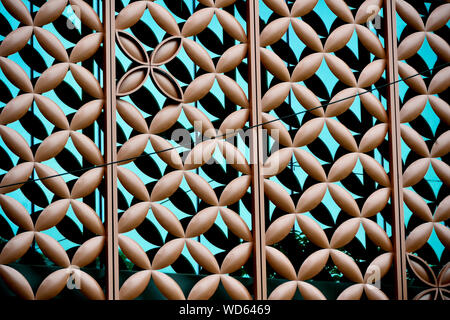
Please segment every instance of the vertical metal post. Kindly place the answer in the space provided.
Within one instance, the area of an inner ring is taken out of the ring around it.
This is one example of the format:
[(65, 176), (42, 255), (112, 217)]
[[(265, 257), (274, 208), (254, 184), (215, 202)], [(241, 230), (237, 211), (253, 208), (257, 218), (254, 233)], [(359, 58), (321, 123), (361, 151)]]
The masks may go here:
[(390, 157), (391, 200), (393, 218), (392, 223), (392, 229), (394, 245), (394, 263), (396, 284), (396, 291), (397, 299), (402, 300), (407, 300), (406, 275), (405, 239), (402, 186), (403, 188), (402, 173), (401, 144), (400, 123), (400, 110), (398, 78), (397, 48), (396, 25), (396, 13), (395, 0), (385, 0), (385, 40), (387, 68), (387, 82), (392, 84), (388, 86), (387, 102), (389, 118), (389, 135)]
[(248, 62), (249, 70), (248, 87), (250, 107), (251, 111), (250, 124), (252, 128), (250, 143), (251, 164), (252, 172), (252, 224), (254, 243), (254, 298), (257, 300), (267, 300), (266, 269), (265, 240), (264, 194), (262, 170), (262, 129), (258, 124), (262, 123), (261, 116), (261, 90), (260, 49), (259, 38), (260, 34), (259, 25), (259, 0), (248, 0), (247, 5)]
[[(105, 161), (108, 163), (113, 163), (117, 160), (116, 139), (116, 90), (115, 57), (115, 1), (103, 1), (104, 7), (103, 15), (104, 19), (104, 70), (105, 116)], [(106, 219), (107, 253), (106, 280), (107, 296), (107, 300), (114, 300), (119, 299), (118, 258), (118, 242), (117, 223), (118, 219), (117, 210), (117, 171), (116, 164), (106, 165), (106, 199), (105, 197)]]

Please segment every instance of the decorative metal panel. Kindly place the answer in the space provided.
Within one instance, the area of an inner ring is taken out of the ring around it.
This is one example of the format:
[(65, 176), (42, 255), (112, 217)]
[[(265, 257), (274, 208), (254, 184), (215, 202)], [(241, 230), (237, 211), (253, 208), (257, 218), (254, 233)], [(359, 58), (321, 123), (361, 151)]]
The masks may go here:
[[(408, 280), (412, 283), (407, 287), (415, 287), (408, 292), (409, 299), (449, 299), (449, 235), (449, 187), (450, 183), (449, 150), (449, 124), (448, 85), (450, 67), (429, 71), (422, 77), (414, 77), (401, 84), (400, 96), (401, 106), (400, 114), (402, 147), (404, 208), (406, 228), (406, 254), (408, 270)], [(412, 1), (397, 1), (398, 70), (401, 78), (406, 78), (414, 73), (450, 62), (448, 39), (448, 20), (450, 16), (450, 5), (445, 1), (433, 1), (420, 4)]]
[(342, 0), (166, 0), (148, 1), (52, 0), (48, 1), (2, 0), (0, 44), (1, 93), (0, 132), (1, 139), (0, 220), (0, 289), (25, 299), (73, 298), (114, 299), (448, 299), (449, 269), (449, 118), (448, 91), (449, 63), (448, 26), (450, 7), (446, 1)]
[[(1, 188), (0, 203), (2, 210), (2, 240), (6, 240), (0, 255), (0, 272), (3, 279), (16, 295), (28, 299), (49, 299), (59, 294), (66, 286), (70, 277), (80, 277), (80, 292), (90, 299), (104, 299), (100, 278), (93, 277), (80, 268), (95, 269), (105, 242), (105, 231), (99, 216), (101, 206), (97, 187), (102, 183), (104, 159), (99, 147), (100, 136), (96, 132), (97, 122), (101, 117), (103, 105), (103, 90), (96, 76), (84, 66), (94, 66), (93, 58), (103, 42), (102, 24), (92, 7), (81, 1), (56, 0), (27, 2), (17, 1), (2, 1), (2, 42), (0, 48), (0, 67), (2, 71), (2, 100), (4, 104), (0, 117), (0, 133), (2, 140), (2, 166), (3, 174), (0, 184)], [(19, 270), (27, 271), (21, 263), (47, 265), (46, 274), (41, 282), (39, 278), (27, 279)], [(85, 25), (82, 35), (76, 28), (70, 29), (67, 23), (69, 14), (78, 14)], [(24, 184), (29, 179), (33, 180)]]

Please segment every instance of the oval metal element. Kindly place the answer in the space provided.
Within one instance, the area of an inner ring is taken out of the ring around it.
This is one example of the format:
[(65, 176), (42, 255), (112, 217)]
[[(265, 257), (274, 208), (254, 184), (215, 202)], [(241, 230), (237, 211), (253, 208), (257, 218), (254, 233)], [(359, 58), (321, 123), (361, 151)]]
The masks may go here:
[(337, 51), (344, 47), (348, 43), (354, 32), (355, 28), (353, 24), (344, 24), (331, 32), (326, 41), (324, 47), (324, 51), (329, 53)]
[(67, 5), (67, 0), (51, 0), (53, 1), (48, 1), (41, 6), (34, 19), (34, 26), (42, 26), (52, 22), (61, 16)]
[(386, 68), (386, 64), (384, 59), (379, 59), (374, 61), (369, 64), (362, 70), (360, 75), (358, 79), (358, 86), (361, 88), (369, 87), (370, 86), (377, 82), (381, 77)]
[(317, 207), (322, 200), (326, 192), (327, 188), (327, 183), (319, 183), (313, 185), (303, 192), (297, 203), (295, 210), (296, 213), (301, 213), (309, 211)]
[(362, 224), (365, 231), (367, 235), (372, 241), (375, 244), (385, 251), (390, 252), (394, 249), (391, 242), (386, 232), (375, 222), (371, 220), (367, 219), (361, 219)]
[(3, 0), (2, 3), (6, 10), (16, 19), (24, 24), (29, 26), (33, 24), (33, 20), (30, 14), (29, 10), (24, 3), (20, 1), (10, 0)]
[(161, 42), (154, 50), (151, 55), (150, 60), (150, 64), (159, 66), (167, 63), (176, 57), (182, 46), (182, 38), (178, 37), (170, 37)]
[(158, 271), (153, 271), (152, 274), (153, 280), (155, 284), (160, 291), (167, 299), (172, 300), (185, 300), (183, 292), (177, 282), (173, 280), (170, 276)]
[(118, 160), (121, 166), (125, 164), (133, 161), (141, 155), (142, 155), (144, 151), (148, 144), (149, 138), (149, 134), (138, 134), (127, 141), (121, 146), (117, 154), (117, 162)]
[(47, 30), (40, 28), (34, 27), (34, 33), (39, 43), (45, 51), (57, 60), (64, 62), (69, 62), (69, 57), (66, 50), (64, 46), (61, 42), (54, 34)]
[(374, 180), (383, 186), (388, 187), (390, 186), (390, 181), (389, 177), (384, 169), (379, 162), (378, 162), (373, 158), (365, 154), (361, 153), (360, 152), (359, 157), (360, 161), (363, 167), (365, 172)]
[(312, 278), (316, 275), (323, 270), (329, 258), (329, 249), (322, 249), (315, 252), (308, 256), (302, 264), (299, 270), (298, 275), (298, 280), (304, 281)]
[(136, 273), (131, 276), (125, 281), (120, 289), (119, 294), (119, 300), (130, 300), (134, 299), (140, 295), (147, 287), (151, 277), (152, 271), (148, 270), (144, 270)]
[(117, 96), (123, 96), (128, 95), (136, 91), (142, 87), (147, 79), (149, 72), (149, 68), (146, 66), (137, 66), (126, 73), (119, 81), (117, 85)]
[(34, 225), (30, 215), (24, 206), (14, 198), (0, 194), (0, 204), (3, 211), (6, 215), (14, 224), (23, 229), (27, 231), (31, 231), (34, 229)]
[(105, 230), (103, 225), (99, 217), (93, 209), (88, 205), (82, 202), (75, 200), (71, 200), (71, 205), (74, 212), (79, 221), (88, 229), (92, 232), (98, 235), (105, 235)]
[(293, 202), (291, 198), (285, 189), (279, 184), (273, 181), (264, 178), (264, 191), (266, 195), (277, 207), (286, 212), (291, 213), (295, 213), (295, 207)]
[(93, 56), (97, 52), (101, 45), (103, 40), (103, 33), (97, 32), (86, 36), (81, 39), (72, 50), (70, 57), (70, 62), (74, 63), (86, 60)]
[(364, 153), (369, 152), (373, 150), (379, 146), (385, 141), (388, 130), (388, 125), (384, 123), (376, 125), (375, 126), (371, 128), (365, 133), (360, 142), (359, 148), (359, 152), (363, 152)]
[(267, 230), (265, 235), (266, 241), (266, 245), (271, 245), (279, 242), (285, 238), (289, 233), (294, 225), (295, 221), (295, 214), (287, 214), (278, 218), (273, 222), (272, 222)]
[(23, 117), (27, 112), (31, 105), (33, 101), (33, 94), (23, 94), (19, 95), (8, 102), (3, 108), (0, 115), (0, 123), (5, 125), (13, 122)]
[(219, 201), (219, 206), (227, 206), (233, 204), (237, 202), (244, 196), (248, 189), (250, 185), (251, 181), (251, 176), (247, 175), (243, 175), (243, 176), (236, 178), (229, 183), (222, 192)]
[(37, 106), (45, 118), (57, 127), (64, 130), (69, 130), (69, 123), (64, 113), (60, 107), (52, 100), (47, 97), (40, 95), (35, 94), (34, 97)]
[(43, 72), (40, 76), (35, 85), (34, 91), (37, 93), (41, 93), (49, 91), (53, 89), (59, 85), (64, 79), (68, 71), (69, 67), (69, 63), (59, 63), (52, 66)]
[(225, 75), (221, 74), (216, 74), (217, 83), (228, 99), (229, 98), (235, 104), (244, 108), (248, 108), (249, 104), (248, 99), (244, 91), (240, 85), (236, 81), (229, 77)]
[(183, 98), (183, 93), (181, 88), (179, 84), (176, 80), (171, 74), (160, 68), (153, 67), (150, 71), (151, 76), (156, 85), (161, 92), (168, 97), (176, 101), (182, 102)]
[(207, 51), (198, 43), (190, 39), (183, 39), (183, 47), (186, 53), (193, 62), (198, 66), (204, 70), (211, 73), (215, 71), (215, 67), (213, 62)]
[(359, 25), (355, 25), (356, 32), (359, 40), (367, 50), (368, 50), (378, 58), (384, 59), (385, 57), (385, 53), (383, 45), (381, 43), (380, 39), (372, 32), (367, 28), (363, 26)]
[(342, 252), (338, 250), (331, 250), (331, 257), (334, 263), (347, 279), (354, 282), (361, 283), (363, 282), (363, 278), (360, 270), (358, 266), (354, 260), (349, 256)]
[(232, 70), (236, 68), (246, 57), (248, 49), (247, 48), (247, 44), (238, 44), (227, 49), (221, 56), (217, 63), (216, 70), (217, 73), (224, 73)]
[(324, 55), (326, 63), (333, 74), (342, 82), (347, 85), (351, 87), (356, 87), (357, 83), (354, 74), (350, 68), (343, 60), (336, 56), (331, 54), (326, 54)]
[(0, 57), (0, 67), (6, 77), (13, 85), (22, 90), (30, 94), (33, 90), (33, 87), (30, 80), (28, 76), (22, 68), (16, 63), (11, 60), (4, 57)]
[(204, 178), (193, 172), (186, 171), (184, 174), (186, 181), (193, 192), (204, 201), (210, 205), (215, 206), (219, 205), (218, 199), (214, 191), (208, 182)]
[(100, 165), (105, 164), (100, 150), (96, 144), (92, 140), (82, 133), (73, 131), (71, 134), (71, 138), (74, 145), (77, 150), (82, 156), (85, 159), (89, 162), (94, 165)]
[(28, 231), (26, 232), (20, 233), (15, 236), (6, 243), (2, 250), (0, 254), (0, 264), (3, 265), (8, 264), (14, 262), (23, 256), (27, 252), (31, 245), (33, 241), (34, 237), (34, 231)]
[(225, 32), (232, 37), (238, 41), (243, 43), (247, 42), (247, 37), (245, 32), (242, 26), (241, 25), (233, 15), (224, 10), (216, 10), (215, 13), (218, 20)]
[(348, 128), (338, 121), (333, 119), (328, 118), (325, 120), (328, 129), (330, 133), (333, 137), (339, 144), (341, 146), (351, 152), (357, 152), (358, 148), (355, 139)]
[(145, 11), (147, 7), (146, 1), (138, 1), (129, 4), (123, 9), (118, 14), (115, 19), (115, 27), (119, 30), (123, 30), (128, 28), (136, 24), (141, 18)]
[(117, 175), (120, 182), (124, 187), (127, 191), (135, 197), (142, 201), (150, 201), (150, 197), (146, 187), (140, 178), (135, 173), (130, 170), (123, 167), (117, 167)]
[(340, 225), (335, 231), (330, 242), (330, 246), (334, 249), (340, 248), (344, 246), (354, 239), (358, 230), (360, 226), (360, 222), (361, 222), (359, 218), (351, 218)]
[(296, 292), (297, 288), (297, 282), (295, 281), (289, 281), (280, 285), (274, 289), (271, 293), (268, 298), (268, 300), (291, 300), (294, 296)]
[(59, 242), (50, 236), (46, 234), (40, 232), (36, 232), (35, 235), (36, 242), (44, 255), (52, 261), (59, 266), (67, 268), (70, 264), (69, 258), (66, 252)]
[(223, 261), (220, 269), (220, 273), (225, 274), (231, 273), (237, 270), (243, 266), (247, 262), (251, 255), (253, 246), (251, 242), (246, 242), (240, 244), (231, 250), (226, 256)]
[(74, 255), (72, 259), (72, 265), (75, 265), (79, 267), (83, 267), (87, 265), (96, 259), (100, 254), (104, 246), (105, 242), (105, 237), (101, 236), (97, 236), (90, 239), (83, 243), (77, 250)]
[(203, 31), (208, 26), (212, 19), (215, 11), (214, 8), (204, 8), (194, 12), (186, 21), (183, 26), (181, 33), (183, 37), (188, 37), (196, 35)]
[(281, 39), (288, 29), (290, 22), (290, 18), (285, 17), (274, 20), (267, 25), (262, 31), (260, 35), (260, 46), (265, 47), (270, 45), (276, 42)]
[(16, 155), (23, 160), (32, 162), (34, 159), (32, 152), (28, 144), (24, 138), (18, 132), (11, 128), (6, 126), (0, 125), (0, 135), (3, 141), (10, 150)]
[(152, 134), (157, 134), (165, 131), (172, 127), (176, 123), (178, 119), (182, 109), (180, 105), (169, 105), (171, 106), (166, 106), (157, 113), (154, 117), (149, 127), (148, 132)]
[(252, 300), (252, 297), (244, 285), (238, 280), (237, 279), (230, 276), (225, 275), (221, 275), (221, 277), (222, 283), (226, 291), (232, 300)]
[(147, 255), (140, 245), (134, 240), (124, 235), (120, 234), (118, 236), (119, 246), (120, 248), (128, 259), (141, 268), (148, 270), (151, 268), (151, 264)]
[(314, 93), (309, 89), (305, 86), (294, 83), (292, 86), (293, 92), (296, 98), (302, 106), (315, 116), (320, 117), (324, 117), (324, 111), (322, 106), (320, 102)]
[(347, 191), (342, 187), (336, 184), (329, 183), (328, 188), (330, 194), (337, 205), (344, 211), (350, 215), (354, 217), (360, 217), (360, 212), (358, 206), (355, 200), (348, 191)]
[(70, 130), (78, 130), (83, 129), (87, 127), (93, 123), (101, 114), (103, 107), (104, 101), (100, 99), (96, 99), (98, 100), (93, 100), (83, 105), (75, 114), (71, 121), (70, 126)]
[(278, 250), (269, 246), (265, 247), (267, 261), (274, 270), (281, 276), (289, 280), (297, 280), (296, 274), (293, 266), (288, 257)]
[(176, 216), (167, 208), (157, 203), (153, 203), (151, 207), (153, 214), (160, 225), (171, 234), (182, 239), (185, 235), (183, 228), (180, 222)]
[(348, 177), (355, 167), (356, 163), (358, 160), (358, 153), (348, 153), (337, 159), (331, 167), (330, 171), (328, 174), (328, 182), (335, 182), (340, 181)]
[(118, 112), (124, 121), (130, 126), (137, 131), (141, 133), (148, 133), (147, 124), (143, 116), (139, 110), (134, 106), (130, 103), (124, 100), (118, 99), (116, 101), (116, 107)]
[(167, 198), (171, 196), (178, 188), (183, 178), (183, 171), (178, 170), (169, 173), (161, 178), (154, 187), (151, 194), (151, 202), (159, 201)]
[(286, 82), (290, 82), (290, 75), (284, 61), (275, 53), (271, 50), (263, 48), (260, 49), (261, 61), (262, 63), (268, 71), (282, 81)]
[(391, 192), (389, 188), (382, 188), (372, 193), (366, 200), (361, 210), (361, 217), (371, 217), (375, 215), (381, 211), (387, 204), (390, 198), (390, 196)]
[(150, 135), (150, 141), (154, 150), (161, 159), (171, 167), (179, 170), (183, 169), (183, 164), (180, 156), (176, 150), (168, 141), (161, 137), (156, 135)]
[(14, 30), (7, 35), (3, 40), (0, 45), (0, 56), (6, 57), (15, 53), (21, 50), (28, 42), (32, 36), (33, 32), (33, 27), (29, 26), (20, 27)]
[(230, 231), (237, 236), (245, 241), (252, 241), (252, 234), (249, 228), (244, 220), (235, 212), (228, 208), (222, 207), (220, 209), (220, 215)]
[(30, 300), (34, 300), (34, 294), (32, 289), (30, 285), (24, 276), (13, 268), (6, 265), (0, 265), (0, 276), (10, 289), (22, 299)]
[(216, 219), (217, 215), (219, 211), (218, 207), (208, 207), (195, 214), (190, 221), (186, 229), (186, 237), (191, 238), (199, 236), (209, 230), (214, 223)]
[(25, 183), (26, 183), (30, 176), (33, 170), (34, 166), (33, 162), (26, 162), (17, 165), (6, 173), (3, 177), (0, 183), (0, 193), (5, 194), (13, 191), (21, 187)]
[(191, 290), (188, 297), (188, 300), (207, 300), (214, 294), (218, 287), (221, 279), (220, 275), (214, 274), (216, 275), (211, 275), (204, 278), (198, 281)]
[(404, 102), (403, 106), (400, 111), (400, 119), (401, 123), (404, 123), (412, 121), (418, 117), (421, 114), (425, 107), (428, 100), (427, 95), (416, 95), (410, 99), (405, 102)]
[(185, 243), (185, 239), (175, 239), (168, 242), (161, 247), (158, 251), (155, 256), (152, 264), (154, 270), (162, 269), (176, 261), (181, 254)]
[(322, 248), (328, 248), (330, 247), (327, 236), (323, 230), (316, 221), (309, 217), (305, 215), (296, 214), (296, 218), (301, 230), (307, 237), (308, 239), (316, 245)]
[(207, 73), (200, 76), (196, 78), (189, 84), (184, 93), (184, 97), (183, 101), (186, 103), (197, 101), (204, 97), (211, 89), (214, 83), (215, 79), (215, 74), (211, 73)]
[(348, 6), (344, 1), (345, 0), (325, 0), (326, 5), (330, 8), (330, 10), (334, 13), (342, 20), (350, 24), (354, 24), (354, 19), (352, 14)]
[(79, 0), (68, 0), (73, 8), (73, 12), (76, 14), (83, 24), (87, 26), (89, 29), (98, 31), (99, 32), (103, 31), (103, 26), (97, 14), (90, 5), (88, 5), (85, 1)]
[(409, 252), (414, 252), (418, 250), (423, 247), (430, 237), (433, 230), (433, 223), (429, 222), (421, 224), (414, 229), (410, 232), (406, 239), (406, 251)]
[(296, 0), (293, 5), (291, 11), (291, 16), (294, 17), (299, 17), (305, 15), (313, 10), (316, 5), (318, 1), (319, 0)]
[(180, 36), (180, 31), (177, 23), (173, 16), (163, 7), (153, 2), (146, 2), (150, 13), (158, 25), (168, 33), (175, 36)]
[(37, 290), (36, 295), (36, 300), (48, 300), (59, 294), (63, 289), (66, 285), (70, 275), (69, 269), (61, 269), (52, 273), (43, 280)]
[(88, 171), (83, 174), (76, 182), (72, 189), (71, 194), (72, 199), (80, 198), (90, 194), (98, 187), (102, 180), (104, 172), (104, 167), (95, 168)]
[(125, 233), (130, 231), (134, 229), (138, 226), (144, 221), (151, 206), (151, 202), (140, 202), (135, 204), (126, 210), (120, 218), (118, 222), (118, 233)]
[(74, 78), (84, 91), (93, 97), (99, 99), (103, 99), (103, 91), (98, 81), (90, 71), (83, 67), (75, 64), (71, 64), (70, 67), (71, 72)]
[(42, 231), (51, 228), (59, 223), (64, 217), (70, 205), (70, 200), (66, 199), (62, 199), (52, 203), (44, 209), (37, 219), (35, 227), (36, 231)]

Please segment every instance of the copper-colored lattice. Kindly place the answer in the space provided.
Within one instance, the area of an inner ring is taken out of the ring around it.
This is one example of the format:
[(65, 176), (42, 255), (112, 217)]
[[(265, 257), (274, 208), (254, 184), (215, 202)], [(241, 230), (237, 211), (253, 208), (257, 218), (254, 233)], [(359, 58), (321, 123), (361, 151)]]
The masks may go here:
[[(73, 272), (80, 272), (80, 290), (89, 299), (136, 299), (151, 285), (166, 299), (210, 299), (222, 289), (231, 299), (330, 299), (320, 286), (331, 269), (342, 275), (336, 299), (448, 298), (449, 272), (448, 266), (450, 198), (449, 194), (450, 109), (447, 100), (450, 66), (415, 77), (423, 68), (420, 49), (427, 44), (435, 55), (435, 66), (450, 62), (450, 47), (442, 34), (448, 31), (450, 4), (444, 2), (416, 9), (406, 1), (377, 0), (353, 1), (351, 7), (343, 0), (200, 0), (183, 16), (184, 0), (178, 12), (165, 1), (135, 1), (116, 9), (114, 1), (103, 3), (104, 22), (86, 0), (49, 0), (33, 16), (21, 0), (2, 0), (2, 7), (21, 24), (0, 43), (0, 65), (4, 78), (18, 90), (0, 112), (0, 136), (8, 151), (19, 158), (0, 180), (0, 204), (3, 214), (19, 229), (0, 251), (0, 277), (16, 295), (26, 299), (50, 299), (61, 293)], [(34, 291), (29, 280), (12, 266), (35, 244), (53, 264), (54, 269)], [(43, 231), (57, 228), (70, 209), (89, 234), (70, 255), (58, 241)], [(38, 178), (53, 198), (35, 220), (16, 196), (29, 178)], [(71, 48), (48, 30), (70, 5), (79, 17), (86, 34)], [(35, 80), (13, 59), (33, 39), (54, 62)], [(35, 105), (40, 118), (50, 123), (54, 130), (39, 143), (30, 143), (18, 133), (17, 125)], [(73, 147), (89, 168), (68, 183), (52, 165), (54, 158)], [(67, 77), (72, 77), (87, 101), (71, 115), (70, 105), (61, 108), (53, 98)], [(198, 129), (207, 139), (183, 154), (175, 148), (169, 134), (181, 126)], [(196, 263), (202, 274), (188, 290), (166, 270), (189, 258)], [(227, 164), (227, 173), (231, 178), (224, 183), (205, 179), (212, 158)], [(243, 150), (224, 139), (228, 133), (251, 126), (253, 138)], [(219, 255), (205, 240), (221, 224), (230, 240)], [(170, 204), (176, 194), (190, 192), (199, 200), (192, 214)], [(445, 249), (434, 264), (421, 257), (432, 234)], [(286, 253), (283, 246), (293, 234), (301, 234), (304, 242), (299, 259)], [(82, 269), (104, 254), (106, 278), (100, 281)], [(440, 124), (431, 134), (421, 129), (427, 107)], [(431, 167), (441, 185), (437, 196), (428, 193), (426, 176)], [(137, 31), (145, 20), (150, 22), (157, 39), (153, 46)], [(269, 157), (263, 160), (263, 128), (281, 148), (269, 150)], [(213, 52), (206, 42), (209, 32), (223, 34), (220, 52)], [(95, 205), (85, 199), (100, 191), (106, 212), (103, 222)], [(415, 296), (408, 295), (407, 273), (420, 279), (422, 288)], [(102, 56), (103, 76), (82, 64), (95, 56)], [(103, 142), (86, 133), (94, 123), (103, 123)], [(235, 272), (253, 267), (253, 289)], [(384, 27), (378, 31), (367, 22), (382, 11)], [(161, 240), (154, 243), (141, 235), (147, 224)], [(119, 280), (120, 260), (133, 264), (132, 270)], [(284, 281), (268, 291), (269, 273)], [(332, 27), (327, 29), (318, 13), (325, 8)], [(217, 96), (218, 115), (210, 113), (211, 96)], [(240, 207), (251, 207), (251, 219), (244, 220)], [(390, 220), (391, 230), (382, 227), (379, 221)], [(363, 255), (360, 251), (362, 237), (366, 243)], [(130, 60), (128, 64), (115, 58), (123, 56)], [(158, 101), (140, 97), (162, 96)], [(184, 68), (194, 69), (183, 77)], [(408, 208), (413, 218), (405, 219)]]

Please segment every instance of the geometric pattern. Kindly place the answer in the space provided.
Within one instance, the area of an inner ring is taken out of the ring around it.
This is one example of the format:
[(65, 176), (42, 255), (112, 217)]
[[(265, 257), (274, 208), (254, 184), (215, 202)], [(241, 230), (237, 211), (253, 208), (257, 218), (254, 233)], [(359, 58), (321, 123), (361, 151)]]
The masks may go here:
[[(379, 0), (267, 0), (252, 2), (238, 0), (158, 1), (114, 1), (115, 13), (101, 10), (102, 1), (62, 0), (39, 1), (2, 0), (0, 46), (1, 91), (0, 134), (0, 277), (12, 294), (27, 299), (75, 298), (112, 299), (111, 290), (117, 290), (116, 299), (210, 299), (256, 299), (256, 287), (263, 288), (262, 299), (374, 299), (398, 299), (398, 283), (406, 279), (408, 299), (448, 299), (450, 230), (449, 157), (450, 148), (448, 91), (449, 63), (448, 25), (450, 6), (446, 1)], [(396, 37), (399, 118), (392, 118), (389, 90), (388, 32)], [(105, 46), (111, 31), (116, 58), (111, 80), (107, 78), (108, 58)], [(402, 172), (393, 171), (391, 141), (399, 138)], [(395, 216), (402, 213), (405, 235), (401, 240), (407, 252), (396, 246)], [(117, 237), (119, 264), (111, 268), (106, 247)], [(385, 20), (388, 1), (394, 7), (397, 30), (391, 30)], [(42, 279), (27, 274), (27, 267), (46, 266)], [(261, 140), (252, 139), (249, 129), (257, 125), (267, 136)], [(394, 210), (395, 187), (401, 188), (402, 210)], [(114, 130), (105, 130), (106, 112), (114, 112)], [(114, 141), (115, 163), (107, 163), (107, 148)], [(397, 256), (405, 257), (407, 269), (398, 274)], [(111, 184), (118, 206), (109, 212)], [(251, 157), (255, 150), (264, 152), (261, 165)], [(109, 233), (108, 221), (116, 216), (117, 228)], [(107, 279), (119, 275), (119, 282), (109, 289)], [(112, 27), (104, 24), (106, 14), (116, 18)], [(400, 137), (391, 137), (391, 127), (400, 127)], [(253, 208), (259, 198), (265, 206), (258, 213)], [(264, 217), (260, 225), (254, 225), (256, 214)], [(259, 25), (251, 25), (249, 18), (254, 13)], [(256, 31), (256, 58), (252, 53)], [(264, 278), (254, 275), (260, 267)], [(106, 89), (112, 81), (113, 93)], [(69, 287), (74, 280), (78, 290)], [(250, 73), (256, 64), (257, 74)]]

